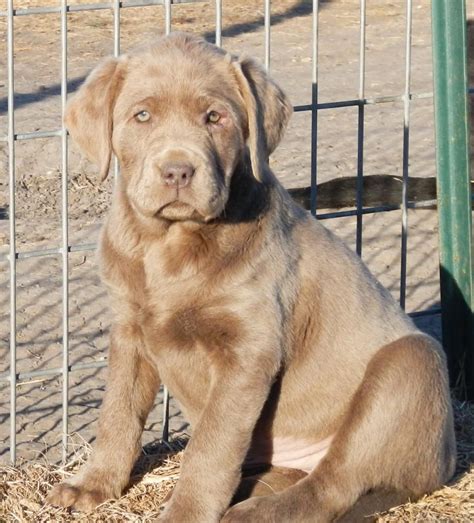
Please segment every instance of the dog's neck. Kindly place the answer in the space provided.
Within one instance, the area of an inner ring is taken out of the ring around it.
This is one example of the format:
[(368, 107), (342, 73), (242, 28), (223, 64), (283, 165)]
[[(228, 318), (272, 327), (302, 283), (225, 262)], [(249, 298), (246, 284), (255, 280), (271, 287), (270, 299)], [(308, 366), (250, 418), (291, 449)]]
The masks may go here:
[(254, 177), (250, 163), (245, 157), (237, 166), (232, 177), (230, 187), (229, 198), (224, 210), (217, 219), (221, 223), (237, 223), (254, 221), (265, 214), (269, 207), (274, 180), (269, 177), (265, 183), (260, 182)]

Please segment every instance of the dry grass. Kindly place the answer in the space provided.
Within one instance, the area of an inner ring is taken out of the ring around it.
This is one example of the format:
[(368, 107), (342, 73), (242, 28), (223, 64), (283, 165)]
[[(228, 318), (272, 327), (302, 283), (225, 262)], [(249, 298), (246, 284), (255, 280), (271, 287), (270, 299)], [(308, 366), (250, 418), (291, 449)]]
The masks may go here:
[(182, 438), (170, 443), (148, 448), (139, 461), (132, 475), (132, 485), (122, 498), (102, 504), (95, 512), (87, 514), (69, 511), (44, 504), (44, 498), (54, 484), (71, 476), (85, 462), (90, 451), (89, 445), (84, 442), (76, 443), (77, 448), (70, 462), (64, 466), (55, 466), (41, 461), (25, 463), (16, 468), (12, 467), (0, 467), (0, 522), (33, 522), (37, 523), (62, 522), (85, 522), (89, 523), (130, 521), (143, 523), (155, 521), (160, 511), (160, 506), (177, 481), (182, 453), (186, 443), (186, 438)]
[(415, 522), (419, 523), (430, 522), (453, 522), (466, 523), (474, 521), (474, 403), (461, 402), (455, 402), (455, 423), (457, 439), (458, 459), (458, 465), (456, 474), (452, 481), (445, 487), (413, 503), (408, 503), (387, 512), (379, 518), (378, 522), (388, 523)]
[[(17, 468), (9, 467), (0, 468), (0, 522), (67, 522), (71, 521), (94, 522), (120, 522), (124, 521), (145, 522), (155, 520), (160, 510), (160, 505), (172, 489), (179, 475), (179, 466), (186, 439), (182, 438), (168, 445), (162, 444), (147, 450), (140, 460), (134, 472), (131, 487), (120, 500), (104, 503), (94, 513), (86, 514), (71, 512), (44, 505), (44, 497), (53, 484), (73, 474), (87, 458), (89, 447), (84, 442), (76, 443), (77, 449), (72, 460), (66, 466), (60, 467), (40, 462), (25, 463)], [(456, 428), (458, 439), (458, 470), (455, 477), (449, 485), (422, 499), (415, 503), (408, 503), (379, 516), (378, 522), (469, 522), (474, 520), (474, 404), (464, 403), (456, 403)]]

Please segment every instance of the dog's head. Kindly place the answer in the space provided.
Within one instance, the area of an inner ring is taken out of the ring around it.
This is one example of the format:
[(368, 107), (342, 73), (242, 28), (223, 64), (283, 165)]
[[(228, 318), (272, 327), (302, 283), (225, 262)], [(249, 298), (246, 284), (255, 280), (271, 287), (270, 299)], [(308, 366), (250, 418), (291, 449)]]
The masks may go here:
[(232, 174), (248, 147), (252, 169), (257, 180), (263, 182), (268, 168), (268, 158), (279, 143), (291, 113), (291, 105), (281, 90), (252, 59), (234, 57), (201, 39), (177, 32), (155, 42), (152, 46), (116, 59), (109, 58), (98, 66), (68, 104), (65, 120), (69, 132), (89, 158), (98, 165), (103, 179), (107, 176), (113, 151), (120, 161), (122, 178), (132, 207), (140, 214), (174, 220), (193, 219), (207, 221), (220, 215), (227, 202)]

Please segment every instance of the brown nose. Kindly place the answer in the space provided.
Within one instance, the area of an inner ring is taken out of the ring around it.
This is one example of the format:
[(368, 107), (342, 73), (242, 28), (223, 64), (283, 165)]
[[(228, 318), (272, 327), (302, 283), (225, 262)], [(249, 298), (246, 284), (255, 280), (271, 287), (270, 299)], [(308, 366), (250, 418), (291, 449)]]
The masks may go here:
[(180, 187), (184, 187), (189, 184), (194, 174), (194, 169), (192, 165), (185, 163), (168, 163), (163, 165), (161, 169), (161, 178), (164, 184), (172, 186), (173, 185)]

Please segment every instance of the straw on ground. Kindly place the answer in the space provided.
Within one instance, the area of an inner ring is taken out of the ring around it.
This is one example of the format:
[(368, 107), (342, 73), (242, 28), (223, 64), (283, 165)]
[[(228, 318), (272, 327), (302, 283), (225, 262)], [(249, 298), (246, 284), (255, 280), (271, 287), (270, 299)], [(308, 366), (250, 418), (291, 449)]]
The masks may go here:
[[(117, 500), (104, 503), (93, 513), (85, 514), (52, 507), (43, 502), (52, 485), (72, 475), (87, 458), (91, 447), (76, 437), (72, 439), (75, 445), (71, 461), (63, 466), (56, 466), (42, 461), (26, 462), (17, 467), (0, 467), (0, 521), (47, 523), (52, 522), (135, 522), (146, 523), (156, 520), (162, 503), (171, 492), (179, 476), (180, 462), (187, 438), (181, 437), (169, 444), (164, 443), (146, 448), (133, 472), (131, 486), (123, 497)], [(466, 523), (474, 520), (474, 404), (455, 402), (456, 429), (458, 441), (458, 469), (455, 477), (447, 486), (415, 502), (406, 504), (379, 515), (377, 521), (381, 523), (426, 522), (453, 522)]]

